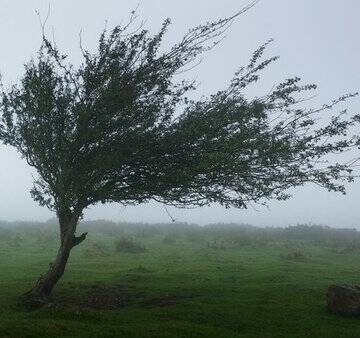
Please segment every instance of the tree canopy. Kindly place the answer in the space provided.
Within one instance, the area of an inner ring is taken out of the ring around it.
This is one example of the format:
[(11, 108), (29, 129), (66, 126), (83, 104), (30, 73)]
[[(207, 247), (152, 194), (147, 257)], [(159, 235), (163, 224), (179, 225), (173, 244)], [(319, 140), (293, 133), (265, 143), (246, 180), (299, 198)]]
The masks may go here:
[(351, 170), (347, 164), (329, 164), (323, 161), (326, 155), (346, 150), (354, 146), (355, 139), (345, 136), (356, 119), (347, 116), (345, 111), (333, 116), (330, 123), (318, 128), (317, 118), (322, 113), (353, 95), (347, 95), (317, 109), (302, 109), (299, 94), (316, 89), (316, 85), (303, 85), (297, 77), (285, 80), (262, 97), (247, 99), (243, 93), (246, 88), (259, 80), (259, 73), (278, 58), (262, 59), (267, 43), (256, 50), (248, 66), (240, 68), (227, 88), (197, 102), (188, 98), (187, 93), (197, 88), (194, 82), (176, 81), (178, 73), (194, 63), (200, 54), (213, 47), (234, 17), (192, 28), (185, 37), (166, 52), (159, 52), (162, 40), (170, 23), (167, 19), (158, 34), (152, 35), (141, 27), (131, 32), (132, 22), (101, 34), (97, 52), (91, 53), (82, 49), (84, 62), (77, 68), (67, 63), (67, 56), (60, 53), (55, 45), (44, 37), (37, 59), (26, 64), (25, 73), (19, 84), (1, 93), (1, 140), (15, 147), (39, 174), (32, 190), (32, 196), (41, 204), (59, 212), (62, 207), (74, 210), (82, 210), (92, 204), (111, 201), (129, 204), (145, 202), (152, 199), (161, 202), (180, 206), (201, 205), (217, 202), (227, 206), (246, 207), (248, 202), (262, 202), (271, 198), (284, 199), (290, 196), (286, 192), (288, 188), (312, 182), (331, 190), (343, 190), (342, 178), (350, 179)]

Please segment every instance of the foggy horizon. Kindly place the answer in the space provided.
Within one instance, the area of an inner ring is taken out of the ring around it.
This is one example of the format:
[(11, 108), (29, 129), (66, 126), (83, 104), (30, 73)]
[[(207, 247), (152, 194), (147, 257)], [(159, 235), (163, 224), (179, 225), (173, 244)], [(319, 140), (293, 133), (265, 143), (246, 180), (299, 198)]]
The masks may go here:
[[(293, 76), (300, 76), (305, 83), (314, 83), (318, 85), (317, 96), (306, 104), (318, 106), (349, 92), (357, 92), (360, 88), (360, 47), (357, 43), (360, 24), (357, 17), (360, 10), (360, 3), (354, 0), (348, 1), (346, 6), (339, 6), (337, 1), (320, 0), (315, 3), (310, 0), (295, 3), (284, 0), (267, 1), (262, 0), (252, 9), (239, 17), (227, 32), (227, 36), (218, 47), (204, 55), (203, 62), (186, 76), (197, 80), (200, 84), (197, 96), (207, 95), (225, 87), (239, 67), (248, 63), (252, 53), (259, 45), (273, 37), (274, 41), (267, 50), (266, 56), (280, 55), (280, 60), (265, 72), (262, 79), (252, 88), (252, 96), (269, 91), (274, 83)], [(127, 19), (131, 10), (137, 6), (138, 1), (108, 1), (106, 7), (99, 3), (89, 3), (82, 0), (75, 3), (67, 0), (61, 2), (37, 0), (25, 3), (18, 1), (2, 1), (3, 10), (0, 16), (0, 36), (3, 46), (0, 56), (0, 71), (5, 87), (15, 82), (23, 73), (23, 64), (35, 56), (41, 42), (41, 30), (35, 10), (39, 10), (41, 17), (45, 19), (49, 3), (51, 10), (45, 29), (50, 39), (54, 38), (60, 50), (69, 55), (69, 60), (75, 64), (80, 62), (79, 34), (81, 30), (83, 48), (91, 51), (95, 49), (99, 35), (106, 25), (109, 29)], [(268, 208), (255, 205), (246, 210), (213, 206), (188, 210), (168, 207), (168, 211), (176, 221), (201, 224), (214, 223), (247, 223), (260, 226), (283, 226), (308, 223), (342, 227), (360, 227), (360, 220), (357, 214), (357, 202), (360, 198), (360, 181), (348, 186), (346, 196), (336, 193), (331, 193), (309, 184), (293, 190), (293, 198), (287, 201), (271, 201)], [(0, 149), (0, 187), (0, 221), (46, 221), (56, 215), (32, 200), (29, 191), (32, 186), (32, 177), (35, 173), (15, 150), (1, 144)], [(248, 3), (229, 0), (225, 5), (219, 1), (208, 2), (204, 0), (196, 2), (185, 0), (180, 3), (163, 3), (159, 0), (150, 3), (140, 2), (139, 17), (146, 20), (145, 26), (153, 33), (158, 31), (163, 20), (169, 16), (173, 21), (164, 43), (165, 47), (179, 40), (187, 30), (202, 23), (230, 15)], [(90, 207), (85, 213), (85, 219), (109, 219), (117, 222), (170, 223), (170, 217), (162, 205), (152, 202), (134, 207), (125, 207), (118, 204)], [(360, 101), (358, 97), (344, 103), (350, 112), (360, 112)]]

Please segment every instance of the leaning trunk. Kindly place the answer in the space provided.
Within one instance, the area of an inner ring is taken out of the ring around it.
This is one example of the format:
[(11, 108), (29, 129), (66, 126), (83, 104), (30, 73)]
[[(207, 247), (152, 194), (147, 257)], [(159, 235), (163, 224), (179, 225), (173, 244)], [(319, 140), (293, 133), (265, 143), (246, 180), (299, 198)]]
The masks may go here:
[(87, 233), (83, 234), (79, 237), (75, 237), (76, 226), (77, 224), (77, 219), (69, 222), (67, 226), (64, 226), (64, 222), (60, 221), (61, 243), (55, 260), (51, 263), (47, 272), (39, 278), (35, 286), (28, 292), (22, 295), (21, 299), (25, 305), (32, 306), (40, 306), (49, 302), (51, 293), (54, 287), (64, 274), (65, 268), (69, 258), (71, 250), (73, 247), (81, 243), (86, 237)]
[(40, 305), (49, 301), (50, 294), (55, 286), (62, 276), (65, 270), (66, 265), (70, 254), (71, 248), (67, 240), (61, 243), (61, 244), (54, 262), (51, 263), (47, 272), (39, 278), (35, 286), (28, 292), (23, 295), (23, 300), (30, 305)]

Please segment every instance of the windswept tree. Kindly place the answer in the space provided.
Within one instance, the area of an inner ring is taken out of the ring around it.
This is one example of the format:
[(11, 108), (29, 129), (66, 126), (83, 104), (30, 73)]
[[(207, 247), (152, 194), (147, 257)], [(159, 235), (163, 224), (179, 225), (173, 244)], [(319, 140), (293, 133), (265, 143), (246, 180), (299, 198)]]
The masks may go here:
[(284, 200), (290, 197), (288, 189), (311, 182), (330, 190), (344, 192), (344, 181), (352, 179), (350, 163), (328, 163), (328, 155), (351, 149), (357, 141), (347, 133), (356, 120), (344, 111), (331, 116), (327, 123), (318, 121), (319, 116), (353, 95), (347, 95), (317, 109), (301, 108), (302, 93), (314, 90), (316, 85), (303, 85), (297, 77), (283, 81), (262, 97), (248, 98), (244, 89), (258, 81), (260, 72), (278, 58), (263, 59), (263, 54), (267, 43), (254, 52), (248, 66), (240, 68), (226, 88), (206, 98), (194, 100), (188, 96), (196, 87), (195, 83), (180, 79), (180, 74), (196, 64), (199, 55), (214, 47), (240, 11), (235, 16), (192, 28), (180, 42), (165, 50), (159, 49), (170, 22), (166, 20), (158, 34), (152, 35), (142, 27), (134, 28), (134, 18), (127, 24), (102, 33), (95, 54), (82, 49), (83, 61), (78, 67), (69, 64), (66, 57), (45, 37), (36, 59), (26, 64), (24, 74), (19, 83), (1, 92), (1, 110), (0, 137), (4, 144), (14, 146), (38, 174), (31, 192), (33, 199), (57, 213), (60, 229), (60, 247), (57, 255), (46, 273), (39, 278), (33, 289), (24, 295), (24, 300), (32, 302), (46, 302), (64, 272), (71, 250), (86, 239), (86, 234), (76, 235), (77, 225), (85, 209), (98, 203), (116, 202), (126, 205), (134, 205), (154, 200), (164, 204), (185, 207), (219, 203), (226, 207), (246, 208), (249, 203), (265, 203), (270, 199)]

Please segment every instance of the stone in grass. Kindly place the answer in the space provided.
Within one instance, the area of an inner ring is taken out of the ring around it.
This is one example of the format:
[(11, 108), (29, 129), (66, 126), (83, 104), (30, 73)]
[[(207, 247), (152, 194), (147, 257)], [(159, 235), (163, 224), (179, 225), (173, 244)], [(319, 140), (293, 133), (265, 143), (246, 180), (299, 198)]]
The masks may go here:
[(360, 286), (342, 285), (332, 285), (328, 287), (327, 298), (327, 308), (329, 312), (336, 314), (348, 316), (360, 316)]

